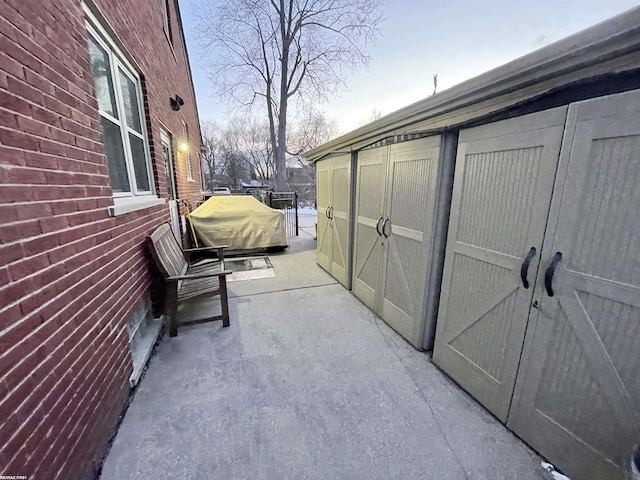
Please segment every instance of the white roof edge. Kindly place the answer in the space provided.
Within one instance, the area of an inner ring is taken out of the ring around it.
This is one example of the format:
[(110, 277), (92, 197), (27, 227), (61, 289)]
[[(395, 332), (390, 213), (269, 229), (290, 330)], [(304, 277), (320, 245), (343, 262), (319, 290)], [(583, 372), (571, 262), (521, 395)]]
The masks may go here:
[[(618, 15), (482, 74), (435, 95), (416, 102), (306, 152), (302, 156), (312, 162), (338, 150), (352, 150), (355, 144), (373, 143), (407, 126), (437, 115), (439, 111), (462, 110), (467, 105), (503, 95), (510, 94), (525, 86), (562, 76), (565, 83), (561, 82), (554, 86), (561, 87), (571, 79), (567, 72), (578, 72), (640, 50), (640, 7), (635, 7)], [(513, 104), (536, 97), (536, 93), (530, 89), (520, 96), (514, 95)], [(636, 64), (628, 64), (627, 70), (640, 67), (640, 59), (636, 58)], [(590, 70), (596, 74), (606, 73)]]

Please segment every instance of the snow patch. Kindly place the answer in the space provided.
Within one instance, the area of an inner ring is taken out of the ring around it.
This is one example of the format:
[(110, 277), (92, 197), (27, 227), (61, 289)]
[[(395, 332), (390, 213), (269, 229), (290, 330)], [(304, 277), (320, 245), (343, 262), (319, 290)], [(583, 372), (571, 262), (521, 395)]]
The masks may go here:
[(570, 478), (558, 472), (552, 464), (543, 461), (541, 463), (541, 467), (544, 472), (548, 474), (548, 478), (551, 480), (570, 480)]
[(298, 214), (307, 215), (317, 215), (317, 210), (313, 208), (307, 207), (302, 207), (298, 208)]

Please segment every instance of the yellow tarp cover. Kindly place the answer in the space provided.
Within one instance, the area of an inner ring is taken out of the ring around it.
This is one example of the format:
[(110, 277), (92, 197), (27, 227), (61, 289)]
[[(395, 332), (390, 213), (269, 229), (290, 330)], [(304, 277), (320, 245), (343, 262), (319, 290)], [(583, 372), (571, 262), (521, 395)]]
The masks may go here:
[(247, 195), (219, 195), (212, 197), (195, 209), (190, 215), (190, 219), (197, 236), (206, 246), (227, 245), (230, 250), (251, 249), (273, 247), (287, 247), (287, 242), (284, 215), (281, 211), (270, 208), (251, 196)]

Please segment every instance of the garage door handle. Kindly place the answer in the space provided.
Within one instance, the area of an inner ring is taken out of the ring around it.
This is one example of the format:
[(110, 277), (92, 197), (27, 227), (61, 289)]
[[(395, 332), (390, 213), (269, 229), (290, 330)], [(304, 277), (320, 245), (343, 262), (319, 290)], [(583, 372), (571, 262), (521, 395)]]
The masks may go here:
[(329, 209), (329, 219), (333, 220), (334, 216), (333, 215), (333, 206), (330, 206)]
[(531, 247), (529, 251), (522, 264), (520, 272), (522, 283), (525, 289), (528, 289), (530, 285), (528, 279), (527, 280), (529, 266), (531, 261), (536, 255), (537, 251), (535, 247)]
[(383, 234), (385, 238), (389, 238), (391, 232), (390, 230), (388, 235), (386, 232), (386, 227), (389, 222), (390, 222), (390, 218), (388, 217), (387, 216), (382, 225), (382, 234)]
[(555, 293), (552, 287), (553, 278), (554, 276), (555, 270), (558, 264), (562, 259), (562, 252), (556, 252), (552, 259), (550, 264), (545, 273), (545, 279), (544, 277), (546, 291), (549, 297), (554, 297)]
[(376, 230), (379, 236), (383, 235), (382, 234), (382, 232), (380, 230), (380, 224), (384, 217), (382, 216), (380, 216), (376, 224)]

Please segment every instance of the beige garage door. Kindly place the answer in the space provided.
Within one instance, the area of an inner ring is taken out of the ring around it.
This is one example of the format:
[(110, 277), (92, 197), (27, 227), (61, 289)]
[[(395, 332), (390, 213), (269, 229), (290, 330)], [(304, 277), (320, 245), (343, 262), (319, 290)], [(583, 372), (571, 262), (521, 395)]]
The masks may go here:
[(451, 212), (433, 360), (437, 364), (500, 419), (506, 421), (509, 410), (533, 293), (533, 286), (545, 229), (566, 115), (565, 107), (466, 130), (460, 133)]
[[(558, 163), (555, 167), (564, 110), (555, 110), (491, 125), (461, 133), (434, 361), (534, 448), (572, 478), (588, 480), (622, 480), (622, 458), (640, 438), (640, 182), (640, 93), (636, 91), (573, 104), (569, 106)], [(537, 122), (548, 127), (530, 129)]]
[(561, 467), (572, 479), (621, 479), (620, 465), (625, 452), (640, 441), (640, 93), (633, 92), (580, 103), (571, 106), (537, 284), (517, 386), (508, 426), (542, 454)]

